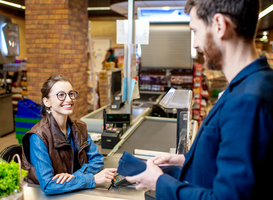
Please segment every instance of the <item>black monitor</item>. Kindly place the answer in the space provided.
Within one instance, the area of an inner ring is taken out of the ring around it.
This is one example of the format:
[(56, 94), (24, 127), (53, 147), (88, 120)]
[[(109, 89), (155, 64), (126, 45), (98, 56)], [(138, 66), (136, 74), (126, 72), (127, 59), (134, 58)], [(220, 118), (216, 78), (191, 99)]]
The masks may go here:
[(121, 69), (117, 69), (113, 71), (112, 72), (112, 85), (111, 89), (112, 95), (115, 95), (121, 92), (122, 82), (122, 78)]

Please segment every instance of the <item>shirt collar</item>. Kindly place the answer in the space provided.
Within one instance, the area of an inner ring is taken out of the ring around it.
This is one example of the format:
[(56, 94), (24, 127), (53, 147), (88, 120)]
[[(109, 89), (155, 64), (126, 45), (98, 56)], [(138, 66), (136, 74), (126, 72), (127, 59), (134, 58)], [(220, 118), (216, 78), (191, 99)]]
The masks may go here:
[(230, 92), (232, 88), (232, 86), (236, 84), (247, 76), (257, 71), (265, 69), (270, 68), (269, 63), (268, 65), (267, 58), (265, 56), (261, 56), (263, 57), (257, 59), (253, 62), (247, 66), (237, 74), (233, 80), (231, 81), (230, 86)]
[(71, 130), (69, 123), (67, 121), (67, 138), (71, 137), (70, 136)]

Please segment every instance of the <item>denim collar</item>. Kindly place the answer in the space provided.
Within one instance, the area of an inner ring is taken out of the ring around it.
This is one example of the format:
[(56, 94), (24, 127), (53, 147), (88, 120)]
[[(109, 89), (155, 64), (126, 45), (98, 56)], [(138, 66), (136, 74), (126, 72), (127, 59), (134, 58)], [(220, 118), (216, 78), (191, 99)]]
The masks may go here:
[(67, 142), (68, 143), (71, 131), (70, 124), (68, 122), (67, 120), (67, 134), (65, 138), (65, 134), (61, 131), (61, 133), (62, 133), (64, 137)]

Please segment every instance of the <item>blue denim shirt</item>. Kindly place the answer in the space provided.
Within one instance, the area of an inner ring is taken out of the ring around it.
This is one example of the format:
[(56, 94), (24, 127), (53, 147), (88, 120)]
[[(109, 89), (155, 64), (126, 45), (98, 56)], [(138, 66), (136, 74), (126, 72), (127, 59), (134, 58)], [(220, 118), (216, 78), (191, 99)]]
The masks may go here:
[[(41, 188), (46, 195), (58, 194), (80, 189), (94, 188), (95, 186), (94, 174), (98, 173), (102, 169), (104, 165), (104, 159), (102, 155), (98, 152), (98, 148), (91, 139), (89, 135), (87, 137), (87, 141), (89, 145), (85, 150), (87, 154), (88, 159), (88, 163), (83, 165), (81, 168), (73, 173), (74, 177), (68, 182), (62, 183), (64, 184), (56, 183), (57, 179), (53, 180), (52, 179), (54, 176), (54, 172), (47, 148), (43, 141), (35, 134), (30, 135), (30, 163), (34, 166)], [(67, 131), (67, 136), (66, 140), (72, 147), (74, 152), (74, 143), (71, 132), (70, 126), (68, 126)]]

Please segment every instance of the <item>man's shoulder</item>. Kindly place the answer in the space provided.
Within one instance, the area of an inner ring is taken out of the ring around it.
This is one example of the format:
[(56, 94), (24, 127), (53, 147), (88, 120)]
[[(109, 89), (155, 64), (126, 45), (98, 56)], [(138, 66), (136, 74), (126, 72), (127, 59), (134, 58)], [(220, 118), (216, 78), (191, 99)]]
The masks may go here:
[(260, 71), (259, 71), (250, 75), (250, 76), (246, 78), (246, 82), (245, 93), (248, 94), (252, 94), (258, 97), (263, 98), (273, 98), (273, 70), (262, 70)]
[(247, 96), (255, 96), (258, 98), (267, 98), (271, 96), (273, 99), (273, 71), (272, 69), (269, 69), (265, 70), (260, 70), (253, 73), (251, 73), (246, 76), (241, 80), (231, 86), (231, 95), (236, 96), (234, 97)]

